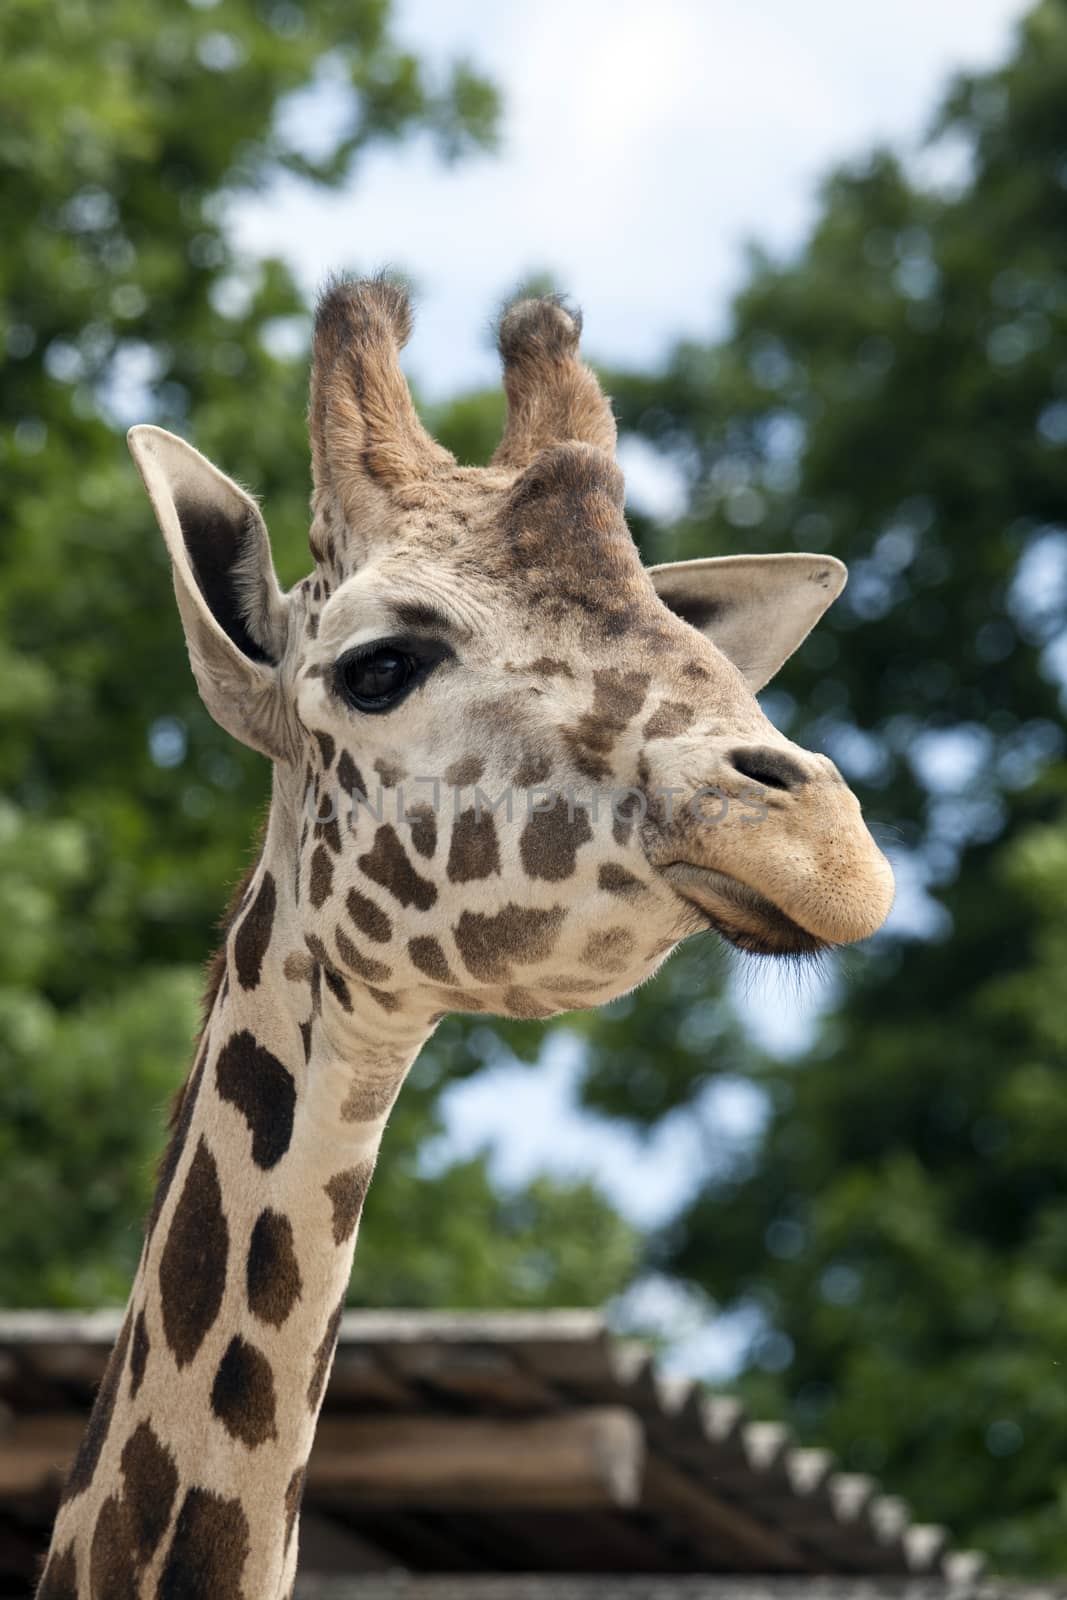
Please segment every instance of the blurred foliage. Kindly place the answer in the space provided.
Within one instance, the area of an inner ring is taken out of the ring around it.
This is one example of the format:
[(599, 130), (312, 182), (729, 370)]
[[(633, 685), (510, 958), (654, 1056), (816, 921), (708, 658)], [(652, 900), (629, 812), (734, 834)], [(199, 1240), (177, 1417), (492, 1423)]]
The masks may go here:
[[(191, 1051), (201, 966), (231, 885), (240, 875), (269, 786), (266, 765), (225, 737), (202, 712), (184, 657), (165, 554), (118, 427), (147, 418), (195, 435), (198, 445), (265, 496), (283, 582), (307, 571), (306, 306), (282, 264), (237, 258), (224, 231), (227, 197), (289, 169), (322, 184), (349, 178), (371, 142), (430, 134), (448, 159), (493, 138), (495, 91), (464, 62), (439, 69), (416, 58), (395, 39), (387, 0), (221, 0), (216, 4), (133, 4), (126, 0), (14, 0), (0, 11), (0, 179), (7, 217), (20, 219), (0, 259), (0, 332), (5, 378), (0, 404), (0, 1114), (0, 1303), (89, 1304), (123, 1299), (137, 1258), (168, 1101)], [(483, 1157), (428, 1174), (417, 1156), (438, 1130), (435, 1077), (428, 1070), (398, 1111), (373, 1203), (378, 1218), (354, 1290), (362, 1302), (460, 1304), (595, 1302), (614, 1292), (632, 1271), (635, 1238), (588, 1185), (537, 1183), (515, 1194), (495, 1195)], [(300, 109), (325, 76), (348, 108), (331, 149), (311, 160)], [(482, 1059), (465, 1049), (466, 1071)]]

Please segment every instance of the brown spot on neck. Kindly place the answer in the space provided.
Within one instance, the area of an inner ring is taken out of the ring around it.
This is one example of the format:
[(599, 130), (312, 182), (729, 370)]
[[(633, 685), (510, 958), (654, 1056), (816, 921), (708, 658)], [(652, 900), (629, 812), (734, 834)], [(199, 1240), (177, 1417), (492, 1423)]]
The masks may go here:
[(50, 1556), (37, 1592), (36, 1600), (78, 1600), (77, 1583), (77, 1568), (74, 1545), (72, 1540), (62, 1552), (55, 1552)]
[(296, 1096), (295, 1082), (287, 1068), (246, 1029), (234, 1033), (220, 1051), (215, 1068), (216, 1088), (221, 1098), (236, 1108), (244, 1118), (252, 1135), (251, 1157), (264, 1171), (273, 1168), (287, 1152), (292, 1135)]
[(456, 980), (440, 943), (433, 935), (411, 939), (408, 944), (408, 951), (413, 964), (423, 973), (436, 982), (455, 986)]
[(303, 1284), (295, 1251), (292, 1226), (288, 1218), (277, 1211), (267, 1208), (260, 1212), (252, 1231), (246, 1265), (246, 1286), (249, 1308), (257, 1319), (273, 1327), (281, 1327), (302, 1295)]
[(159, 1581), (158, 1600), (244, 1600), (242, 1577), (250, 1550), (249, 1528), (247, 1518), (238, 1500), (225, 1498), (195, 1486), (187, 1491), (176, 1522), (175, 1531)]
[(138, 1313), (134, 1324), (130, 1358), (130, 1399), (135, 1398), (143, 1381), (151, 1348), (143, 1307)]
[(354, 1232), (360, 1216), (373, 1172), (373, 1161), (368, 1161), (335, 1174), (325, 1186), (325, 1192), (331, 1203), (332, 1211), (332, 1231), (335, 1244), (340, 1245), (348, 1240)]
[(253, 1449), (277, 1437), (275, 1388), (271, 1366), (265, 1355), (253, 1345), (239, 1336), (233, 1336), (219, 1364), (211, 1392), (211, 1408), (228, 1433)]
[(346, 903), (349, 915), (356, 927), (373, 941), (380, 943), (388, 942), (392, 936), (392, 924), (386, 913), (372, 901), (357, 890), (351, 889), (347, 896)]
[(187, 1366), (196, 1355), (219, 1314), (224, 1293), (229, 1251), (229, 1234), (215, 1159), (201, 1136), (173, 1216), (159, 1265), (160, 1305), (165, 1338), (179, 1368)]
[(253, 990), (259, 985), (263, 961), (270, 943), (276, 907), (276, 887), (273, 875), (269, 871), (264, 873), (258, 892), (240, 921), (234, 940), (234, 958), (238, 981), (244, 990)]
[(313, 1414), (317, 1413), (325, 1387), (333, 1357), (344, 1307), (343, 1296), (328, 1320), (322, 1339), (313, 1356), (311, 1375), (307, 1392), (307, 1401), (309, 1409)]
[(114, 1409), (131, 1333), (131, 1317), (128, 1312), (106, 1368), (87, 1427), (65, 1485), (62, 1497), (64, 1503), (85, 1490), (90, 1486), (110, 1430)]

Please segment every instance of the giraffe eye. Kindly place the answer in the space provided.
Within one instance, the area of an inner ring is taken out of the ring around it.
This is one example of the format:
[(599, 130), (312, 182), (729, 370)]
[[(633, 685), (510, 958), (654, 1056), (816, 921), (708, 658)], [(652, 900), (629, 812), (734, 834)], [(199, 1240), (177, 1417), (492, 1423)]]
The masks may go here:
[(365, 712), (381, 712), (389, 709), (404, 696), (420, 673), (422, 663), (412, 654), (391, 645), (384, 645), (345, 657), (338, 663), (338, 685), (343, 696), (354, 708)]

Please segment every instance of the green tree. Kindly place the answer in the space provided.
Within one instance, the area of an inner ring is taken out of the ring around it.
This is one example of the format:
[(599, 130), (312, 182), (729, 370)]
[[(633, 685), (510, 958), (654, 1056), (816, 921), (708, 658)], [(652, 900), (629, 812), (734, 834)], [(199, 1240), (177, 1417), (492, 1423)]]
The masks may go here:
[[(656, 558), (791, 547), (832, 550), (851, 564), (850, 587), (766, 700), (790, 736), (831, 753), (859, 791), (910, 886), (898, 931), (855, 959), (810, 1060), (750, 1065), (766, 1097), (767, 1121), (749, 1150), (716, 1167), (652, 1249), (657, 1265), (700, 1286), (718, 1306), (752, 1311), (758, 1325), (742, 1384), (753, 1400), (912, 1498), (920, 1514), (985, 1547), (1002, 1567), (1037, 1573), (1067, 1568), (1067, 1404), (1063, 1381), (1067, 1204), (1063, 1159), (1067, 1052), (1062, 976), (1067, 948), (1067, 766), (1063, 763), (1063, 644), (1067, 632), (1067, 4), (1046, 0), (1028, 16), (1005, 68), (955, 84), (935, 129), (962, 174), (946, 187), (922, 182), (884, 150), (830, 177), (810, 238), (784, 261), (754, 252), (728, 335), (717, 345), (681, 344), (660, 374), (619, 376), (613, 386), (625, 424), (670, 454), (688, 478), (689, 512), (674, 529), (645, 531)], [(641, 1124), (695, 1097), (705, 1079), (685, 1054), (686, 1007), (666, 1007), (639, 1098), (615, 1060), (616, 1026), (610, 1014), (591, 1041), (587, 1101)], [(654, 990), (638, 997), (637, 1013), (657, 1003)]]
[[(306, 308), (283, 265), (235, 256), (225, 229), (227, 198), (288, 170), (322, 185), (348, 178), (373, 143), (429, 132), (447, 159), (491, 142), (498, 108), (493, 88), (463, 61), (437, 72), (397, 43), (388, 0), (137, 0), (13, 0), (0, 14), (0, 186), (10, 227), (0, 267), (0, 346), (6, 352), (0, 426), (0, 1208), (0, 1300), (12, 1304), (90, 1304), (123, 1298), (135, 1263), (168, 1101), (192, 1048), (199, 974), (217, 918), (247, 859), (268, 783), (266, 765), (222, 735), (200, 708), (184, 656), (165, 555), (122, 441), (120, 423), (150, 418), (183, 432), (265, 497), (283, 582), (307, 571)], [(495, 1196), (482, 1159), (425, 1178), (431, 1197), (416, 1194), (417, 1148), (437, 1130), (435, 1075), (428, 1070), (398, 1112), (375, 1198), (379, 1234), (355, 1290), (364, 1299), (472, 1303), (598, 1300), (627, 1277), (633, 1236), (587, 1186), (534, 1185), (520, 1195)], [(314, 157), (290, 137), (292, 97), (327, 71), (347, 88), (347, 117), (329, 151)], [(560, 1237), (559, 1212), (571, 1206), (584, 1223), (582, 1252)], [(410, 1250), (412, 1208), (418, 1208), (422, 1254)]]

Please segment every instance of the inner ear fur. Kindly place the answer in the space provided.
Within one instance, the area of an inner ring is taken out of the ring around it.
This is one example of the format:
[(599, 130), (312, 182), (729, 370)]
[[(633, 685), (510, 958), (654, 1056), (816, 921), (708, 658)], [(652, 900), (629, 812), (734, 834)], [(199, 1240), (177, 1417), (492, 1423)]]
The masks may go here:
[(803, 553), (786, 553), (774, 555), (707, 558), (652, 567), (648, 573), (661, 599), (676, 614), (706, 636), (738, 667), (754, 692), (764, 687), (796, 650), (845, 586), (848, 569), (835, 557)]
[(152, 503), (172, 562), (176, 596), (201, 697), (216, 720), (239, 740), (274, 757), (284, 754), (283, 723), (276, 669), (286, 648), (288, 605), (275, 576), (266, 528), (255, 501), (184, 440), (151, 425), (132, 428), (127, 439)]

